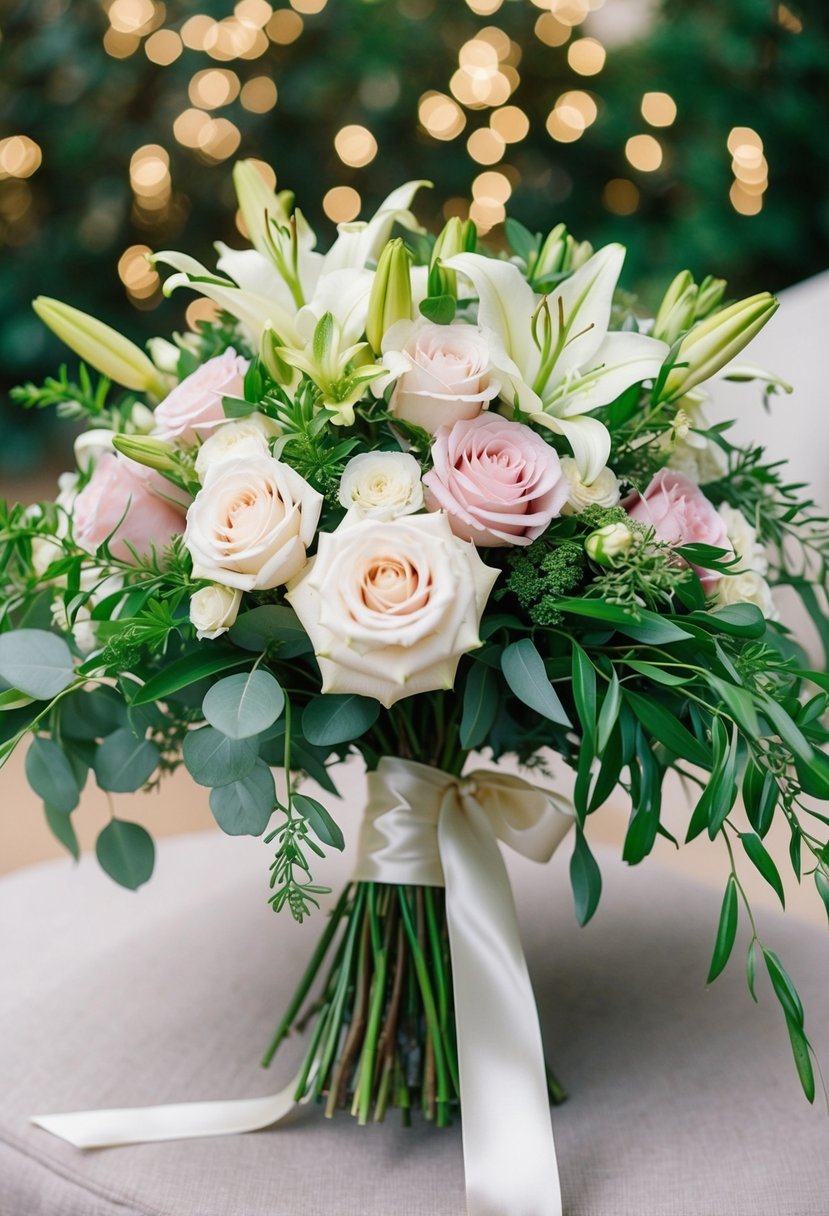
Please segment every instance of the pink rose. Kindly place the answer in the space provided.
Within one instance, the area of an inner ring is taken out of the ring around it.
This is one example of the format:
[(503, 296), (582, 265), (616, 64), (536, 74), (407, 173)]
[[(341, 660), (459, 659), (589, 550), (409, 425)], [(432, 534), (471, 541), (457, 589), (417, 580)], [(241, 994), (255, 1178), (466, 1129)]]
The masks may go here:
[(489, 413), (438, 430), (432, 449), (434, 468), (423, 478), (428, 510), (446, 510), (454, 534), (479, 546), (527, 545), (541, 534), (567, 501), (570, 486), (562, 471), (558, 454), (543, 438), (526, 425)]
[(144, 470), (128, 459), (106, 452), (100, 458), (88, 483), (76, 498), (72, 512), (74, 538), (80, 547), (93, 554), (109, 536), (110, 549), (114, 557), (130, 562), (132, 558), (129, 545), (139, 554), (147, 554), (153, 546), (160, 552), (173, 536), (184, 532), (184, 513), (152, 491)]
[(155, 436), (168, 442), (176, 440), (186, 444), (195, 442), (198, 436), (210, 432), (226, 420), (223, 405), (223, 396), (243, 397), (244, 376), (250, 363), (230, 348), (221, 355), (209, 360), (177, 385), (155, 409)]
[(477, 416), (500, 391), (500, 385), (492, 372), (489, 344), (479, 329), (466, 324), (439, 325), (423, 320), (412, 326), (408, 321), (401, 324), (410, 333), (401, 350), (386, 349), (386, 343), (395, 339), (398, 326), (393, 326), (384, 339), (383, 361), (390, 370), (398, 376), (389, 405), (390, 411), (398, 417), (434, 434), (441, 426)]
[[(642, 495), (636, 494), (624, 504), (631, 518), (653, 528), (658, 539), (676, 547), (694, 542), (732, 551), (724, 521), (696, 484), (683, 474), (668, 468), (658, 472)], [(694, 566), (704, 588), (709, 594), (719, 582), (720, 575), (713, 571)]]

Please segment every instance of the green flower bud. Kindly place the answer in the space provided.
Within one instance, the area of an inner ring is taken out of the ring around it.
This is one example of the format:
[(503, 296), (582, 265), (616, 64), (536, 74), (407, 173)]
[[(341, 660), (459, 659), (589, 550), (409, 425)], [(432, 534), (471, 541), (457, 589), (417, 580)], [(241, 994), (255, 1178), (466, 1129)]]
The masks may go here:
[(380, 353), (383, 338), (388, 329), (398, 321), (412, 318), (412, 296), (410, 272), (410, 256), (402, 240), (397, 238), (388, 242), (380, 255), (369, 300), (366, 334), (369, 343), (374, 353)]
[(671, 345), (694, 323), (698, 290), (689, 271), (685, 270), (679, 273), (671, 283), (661, 303), (654, 323), (653, 336)]
[(132, 342), (104, 323), (75, 308), (54, 299), (41, 296), (33, 300), (33, 309), (41, 320), (72, 350), (84, 361), (108, 378), (123, 387), (161, 397), (165, 392), (164, 382), (157, 369), (145, 353)]
[(720, 305), (726, 286), (726, 280), (713, 278), (712, 276), (707, 276), (699, 286), (694, 314), (694, 320), (701, 320), (707, 316)]
[(170, 444), (155, 438), (123, 434), (114, 434), (112, 440), (114, 448), (128, 458), (164, 474), (180, 472), (180, 466), (175, 456), (175, 450)]
[(716, 312), (692, 328), (681, 341), (677, 354), (676, 363), (667, 377), (660, 396), (662, 401), (676, 400), (695, 386), (707, 380), (731, 361), (750, 341), (772, 316), (778, 307), (778, 301), (766, 291), (738, 302)]
[(624, 523), (611, 523), (602, 527), (588, 535), (584, 543), (586, 553), (591, 560), (602, 566), (612, 566), (616, 559), (627, 554), (634, 543), (634, 535), (630, 528)]
[(464, 227), (459, 217), (451, 217), (437, 238), (432, 253), (428, 282), (428, 293), (430, 297), (449, 295), (457, 297), (457, 281), (455, 272), (444, 267), (441, 263), (466, 250)]

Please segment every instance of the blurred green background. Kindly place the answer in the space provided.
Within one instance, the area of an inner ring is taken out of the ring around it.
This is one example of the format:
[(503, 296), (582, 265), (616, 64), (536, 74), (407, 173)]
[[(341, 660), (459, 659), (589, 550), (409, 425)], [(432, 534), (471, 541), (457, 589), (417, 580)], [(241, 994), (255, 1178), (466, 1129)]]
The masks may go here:
[(829, 6), (825, 0), (359, 0), (241, 0), (238, 4), (173, 0), (6, 0), (0, 11), (0, 473), (23, 472), (68, 443), (45, 414), (24, 415), (5, 395), (12, 384), (49, 375), (66, 355), (29, 310), (32, 296), (50, 294), (94, 313), (138, 340), (185, 325), (186, 293), (166, 301), (142, 254), (148, 249), (181, 248), (210, 263), (216, 238), (241, 246), (229, 169), (238, 156), (256, 157), (275, 170), (280, 188), (292, 188), (326, 246), (336, 221), (368, 213), (394, 185), (413, 177), (432, 179), (436, 189), (419, 197), (418, 214), (435, 231), (447, 215), (471, 212), (490, 242), (499, 243), (504, 207), (536, 231), (562, 221), (595, 243), (618, 238), (630, 249), (623, 283), (653, 305), (676, 269), (726, 276), (734, 293), (786, 286), (829, 266)]

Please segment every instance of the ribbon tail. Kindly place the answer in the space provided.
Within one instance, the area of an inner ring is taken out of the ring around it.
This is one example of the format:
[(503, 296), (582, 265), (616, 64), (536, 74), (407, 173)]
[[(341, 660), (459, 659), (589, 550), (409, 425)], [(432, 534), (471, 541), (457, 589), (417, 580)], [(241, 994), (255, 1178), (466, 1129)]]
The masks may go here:
[(278, 1094), (251, 1099), (188, 1103), (138, 1108), (99, 1110), (32, 1116), (32, 1123), (82, 1149), (98, 1148), (146, 1142), (195, 1138), (244, 1133), (263, 1129), (284, 1119), (295, 1108), (296, 1078)]
[(452, 961), (459, 1061), (461, 1112), (469, 1216), (561, 1216), (562, 1207), (540, 1029), (534, 997), (525, 960), (509, 878), (491, 824), (476, 799), (449, 791), (443, 800), (438, 827), (440, 852), (445, 878), (447, 914)]

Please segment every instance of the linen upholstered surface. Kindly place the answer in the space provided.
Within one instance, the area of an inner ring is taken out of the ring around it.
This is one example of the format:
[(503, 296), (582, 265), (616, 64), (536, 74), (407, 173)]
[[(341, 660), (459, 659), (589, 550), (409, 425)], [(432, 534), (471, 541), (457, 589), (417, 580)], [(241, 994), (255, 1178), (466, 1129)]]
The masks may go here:
[[(206, 835), (162, 842), (154, 880), (135, 896), (111, 885), (90, 862), (38, 866), (0, 882), (0, 1077), (0, 1216), (453, 1216), (462, 1216), (464, 1205), (459, 1131), (440, 1132), (420, 1123), (407, 1132), (391, 1117), (385, 1125), (361, 1130), (345, 1115), (329, 1123), (316, 1107), (304, 1107), (279, 1129), (228, 1139), (145, 1145), (82, 1154), (26, 1122), (32, 1112), (258, 1095), (273, 1092), (289, 1078), (298, 1053), (290, 1040), (269, 1073), (256, 1062), (323, 924), (297, 926), (265, 904), (266, 847), (259, 842)], [(565, 847), (548, 867), (509, 858), (548, 1053), (572, 1097), (553, 1114), (566, 1213), (576, 1216), (826, 1216), (829, 1191), (829, 1121), (824, 1110), (809, 1108), (799, 1094), (780, 1012), (763, 981), (759, 1008), (745, 992), (740, 944), (730, 971), (708, 992), (704, 983), (720, 895), (647, 862), (632, 871), (604, 852), (605, 892), (595, 922), (581, 931), (573, 920)], [(808, 1031), (825, 1059), (829, 1053), (829, 990), (826, 934), (764, 913), (765, 937), (781, 952), (805, 999)], [(328, 866), (333, 885), (346, 876), (348, 861), (339, 859)]]

